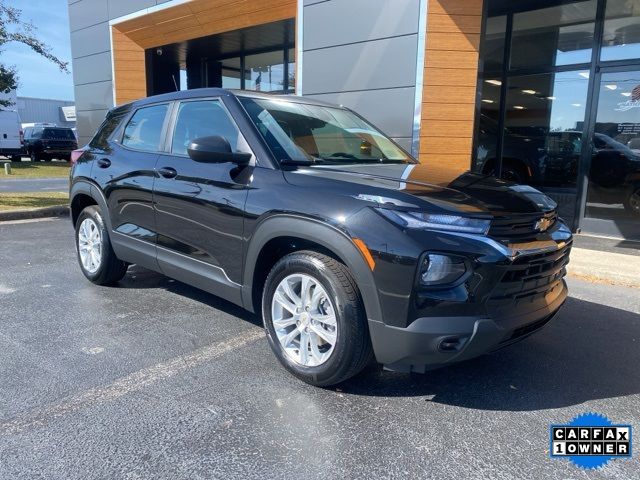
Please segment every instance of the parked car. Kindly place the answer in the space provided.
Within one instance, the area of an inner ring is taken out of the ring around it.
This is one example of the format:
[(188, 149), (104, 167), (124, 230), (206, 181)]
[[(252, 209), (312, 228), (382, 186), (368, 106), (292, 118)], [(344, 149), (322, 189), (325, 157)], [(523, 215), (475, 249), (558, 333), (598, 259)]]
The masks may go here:
[(0, 110), (0, 155), (10, 158), (14, 161), (19, 161), (24, 153), (23, 142), (23, 132), (21, 126), (20, 118), (18, 112), (11, 110)]
[[(541, 175), (538, 171), (538, 163), (539, 149), (541, 145), (535, 142), (529, 137), (515, 134), (505, 127), (503, 138), (503, 160), (501, 178), (518, 183), (534, 183), (541, 180)], [(498, 122), (485, 115), (480, 115), (479, 126), (478, 149), (476, 156), (476, 170), (487, 175), (497, 176), (498, 167), (496, 145), (497, 138), (499, 131)]]
[(138, 264), (207, 291), (262, 315), (269, 345), (286, 370), (312, 385), (325, 386), (336, 384), (358, 373), (373, 358), (393, 370), (419, 371), (468, 359), (520, 340), (545, 326), (567, 298), (565, 271), (573, 236), (557, 215), (555, 202), (535, 189), (479, 174), (464, 174), (446, 187), (424, 183), (424, 167), (368, 122), (350, 110), (306, 98), (200, 88), (147, 98), (111, 110), (89, 145), (73, 154), (70, 190), (71, 209), (80, 269), (89, 280), (100, 285), (120, 281), (130, 264)]
[(77, 141), (72, 129), (64, 127), (38, 126), (25, 128), (24, 141), (25, 150), (33, 163), (42, 160), (48, 161), (55, 159), (70, 161), (71, 156), (71, 152), (78, 148)]
[(635, 139), (629, 140), (627, 146), (615, 140), (608, 135), (596, 132), (593, 138), (592, 157), (589, 175), (590, 187), (588, 201), (606, 204), (622, 204), (627, 211), (640, 219), (640, 151), (629, 147), (636, 145)]
[[(566, 187), (575, 186), (583, 132), (573, 131), (549, 131), (537, 128), (523, 133), (517, 133), (504, 127), (502, 151), (503, 156), (501, 178), (515, 182), (548, 187)], [(488, 175), (496, 176), (498, 167), (496, 147), (499, 129), (496, 121), (485, 115), (480, 115), (478, 142), (474, 169)]]

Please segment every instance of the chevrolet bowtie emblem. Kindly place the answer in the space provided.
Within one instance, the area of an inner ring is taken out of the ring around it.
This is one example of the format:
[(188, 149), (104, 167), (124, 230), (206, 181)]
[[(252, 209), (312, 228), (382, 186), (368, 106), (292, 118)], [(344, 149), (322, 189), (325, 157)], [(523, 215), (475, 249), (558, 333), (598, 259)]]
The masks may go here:
[(551, 225), (552, 224), (552, 220), (548, 218), (543, 217), (536, 221), (534, 225), (534, 230), (541, 232), (543, 232), (547, 230)]

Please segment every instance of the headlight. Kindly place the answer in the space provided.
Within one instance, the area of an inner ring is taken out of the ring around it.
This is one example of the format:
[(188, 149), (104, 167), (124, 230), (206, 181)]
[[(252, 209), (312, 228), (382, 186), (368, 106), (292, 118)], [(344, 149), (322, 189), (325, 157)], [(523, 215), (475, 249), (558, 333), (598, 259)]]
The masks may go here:
[(421, 285), (429, 286), (450, 284), (460, 279), (466, 272), (466, 265), (463, 258), (459, 257), (437, 254), (429, 254), (425, 256), (421, 269), (420, 279)]
[(486, 234), (490, 226), (490, 220), (464, 217), (444, 214), (431, 214), (423, 212), (403, 211), (380, 208), (376, 208), (377, 211), (390, 220), (404, 228), (415, 229), (430, 229), (455, 232), (482, 234)]

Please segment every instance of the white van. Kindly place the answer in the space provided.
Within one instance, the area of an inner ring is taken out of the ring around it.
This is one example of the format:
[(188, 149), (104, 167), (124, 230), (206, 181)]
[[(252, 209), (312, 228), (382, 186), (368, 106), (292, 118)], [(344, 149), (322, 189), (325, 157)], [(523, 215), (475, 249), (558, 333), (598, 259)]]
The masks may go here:
[(23, 132), (20, 119), (18, 112), (11, 110), (0, 110), (0, 156), (10, 157), (14, 161), (20, 160), (24, 153), (23, 142)]

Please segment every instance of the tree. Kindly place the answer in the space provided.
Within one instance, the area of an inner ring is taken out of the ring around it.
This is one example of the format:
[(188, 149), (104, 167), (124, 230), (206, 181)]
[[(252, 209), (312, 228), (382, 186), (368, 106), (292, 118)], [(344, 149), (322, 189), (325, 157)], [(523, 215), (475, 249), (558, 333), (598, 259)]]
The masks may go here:
[[(51, 53), (50, 47), (36, 38), (36, 29), (32, 23), (23, 21), (21, 17), (21, 10), (6, 5), (4, 0), (0, 0), (0, 55), (5, 44), (12, 42), (20, 43), (29, 47), (35, 52), (49, 60), (55, 64), (64, 72), (68, 72), (68, 62), (64, 62)], [(17, 88), (19, 77), (14, 67), (5, 65), (0, 62), (0, 92), (4, 93), (8, 93)], [(0, 99), (0, 106), (5, 107), (12, 105), (10, 101)]]

